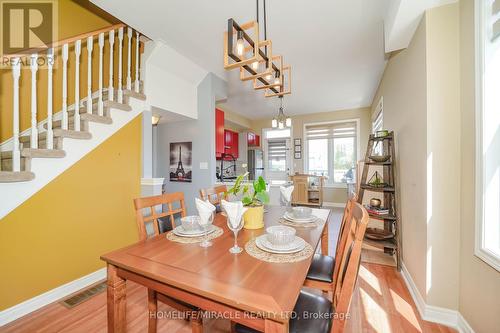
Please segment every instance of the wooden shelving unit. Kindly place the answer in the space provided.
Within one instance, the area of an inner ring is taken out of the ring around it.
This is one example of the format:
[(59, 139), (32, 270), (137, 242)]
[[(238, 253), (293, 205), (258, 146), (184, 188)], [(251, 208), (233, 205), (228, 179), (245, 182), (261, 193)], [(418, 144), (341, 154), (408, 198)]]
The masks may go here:
[[(323, 195), (324, 177), (320, 176), (303, 174), (296, 174), (290, 177), (294, 185), (294, 190), (292, 196), (292, 205), (314, 206), (321, 207), (323, 204)], [(310, 187), (315, 183), (315, 187)]]
[[(370, 198), (364, 198), (366, 194), (372, 192), (377, 194), (383, 196), (382, 203), (384, 207), (389, 209), (389, 214), (381, 215), (369, 213), (371, 219), (383, 222), (383, 229), (372, 228), (367, 228), (364, 242), (365, 248), (370, 252), (369, 256), (372, 262), (390, 262), (392, 256), (399, 271), (401, 268), (401, 246), (400, 223), (397, 212), (396, 197), (395, 170), (395, 159), (394, 132), (384, 137), (377, 137), (370, 135), (358, 192), (358, 202), (362, 204), (366, 204)], [(369, 184), (369, 172), (372, 167), (382, 168), (382, 177), (387, 186), (379, 187), (375, 187)], [(374, 152), (375, 145), (381, 145), (381, 150), (379, 154), (390, 156), (388, 160), (384, 162), (377, 162), (370, 159)]]

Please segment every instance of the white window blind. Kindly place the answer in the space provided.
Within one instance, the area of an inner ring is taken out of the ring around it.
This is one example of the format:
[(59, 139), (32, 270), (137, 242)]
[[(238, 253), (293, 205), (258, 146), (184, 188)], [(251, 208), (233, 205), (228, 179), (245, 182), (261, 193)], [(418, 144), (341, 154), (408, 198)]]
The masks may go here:
[(267, 145), (268, 149), (267, 151), (268, 163), (268, 167), (270, 171), (285, 171), (286, 169), (287, 148), (286, 143), (286, 139), (269, 139)]
[(492, 33), (492, 41), (494, 41), (500, 34), (500, 0), (495, 0), (492, 5), (491, 15)]
[(336, 123), (332, 124), (316, 125), (306, 126), (306, 140), (322, 139), (343, 138), (352, 137), (356, 137), (356, 123), (352, 122), (353, 123)]

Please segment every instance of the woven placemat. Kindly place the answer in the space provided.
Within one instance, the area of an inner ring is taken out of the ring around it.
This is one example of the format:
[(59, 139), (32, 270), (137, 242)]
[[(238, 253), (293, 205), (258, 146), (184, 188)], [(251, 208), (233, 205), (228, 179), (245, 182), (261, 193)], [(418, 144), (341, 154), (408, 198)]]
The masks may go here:
[[(205, 236), (193, 237), (184, 237), (178, 236), (173, 233), (173, 231), (171, 231), (167, 233), (166, 237), (168, 240), (180, 243), (187, 244), (199, 243), (203, 241), (205, 238)], [(208, 235), (208, 240), (212, 240), (219, 237), (223, 234), (223, 229), (217, 226), (214, 226), (215, 230), (216, 231), (214, 231)]]
[(313, 255), (314, 251), (311, 245), (306, 242), (306, 246), (302, 251), (290, 254), (277, 254), (264, 251), (257, 247), (254, 239), (253, 239), (246, 243), (245, 248), (246, 252), (251, 256), (255, 258), (266, 262), (275, 263), (292, 263), (301, 261), (307, 259)]
[(298, 223), (287, 220), (283, 218), (280, 218), (279, 222), (284, 225), (293, 227), (308, 228), (314, 228), (318, 227), (318, 224), (316, 222), (306, 223)]

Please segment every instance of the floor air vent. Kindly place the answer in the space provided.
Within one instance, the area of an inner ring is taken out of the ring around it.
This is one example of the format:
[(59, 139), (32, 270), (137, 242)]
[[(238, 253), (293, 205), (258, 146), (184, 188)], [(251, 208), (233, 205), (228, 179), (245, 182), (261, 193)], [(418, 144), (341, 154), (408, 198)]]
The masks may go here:
[(106, 281), (104, 281), (100, 283), (92, 286), (60, 302), (63, 305), (68, 308), (72, 308), (80, 304), (94, 296), (106, 290)]

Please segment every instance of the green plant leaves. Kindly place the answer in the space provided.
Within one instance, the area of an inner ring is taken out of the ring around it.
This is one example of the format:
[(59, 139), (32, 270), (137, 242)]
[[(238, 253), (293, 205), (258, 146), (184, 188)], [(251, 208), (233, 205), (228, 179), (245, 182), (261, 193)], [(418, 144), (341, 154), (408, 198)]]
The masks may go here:
[(248, 196), (244, 196), (246, 197), (243, 197), (242, 201), (243, 205), (247, 206), (248, 205), (252, 204), (253, 200)]
[(260, 201), (260, 203), (264, 204), (268, 204), (270, 200), (269, 195), (266, 191), (262, 191), (264, 192), (260, 192), (256, 193), (256, 199)]

